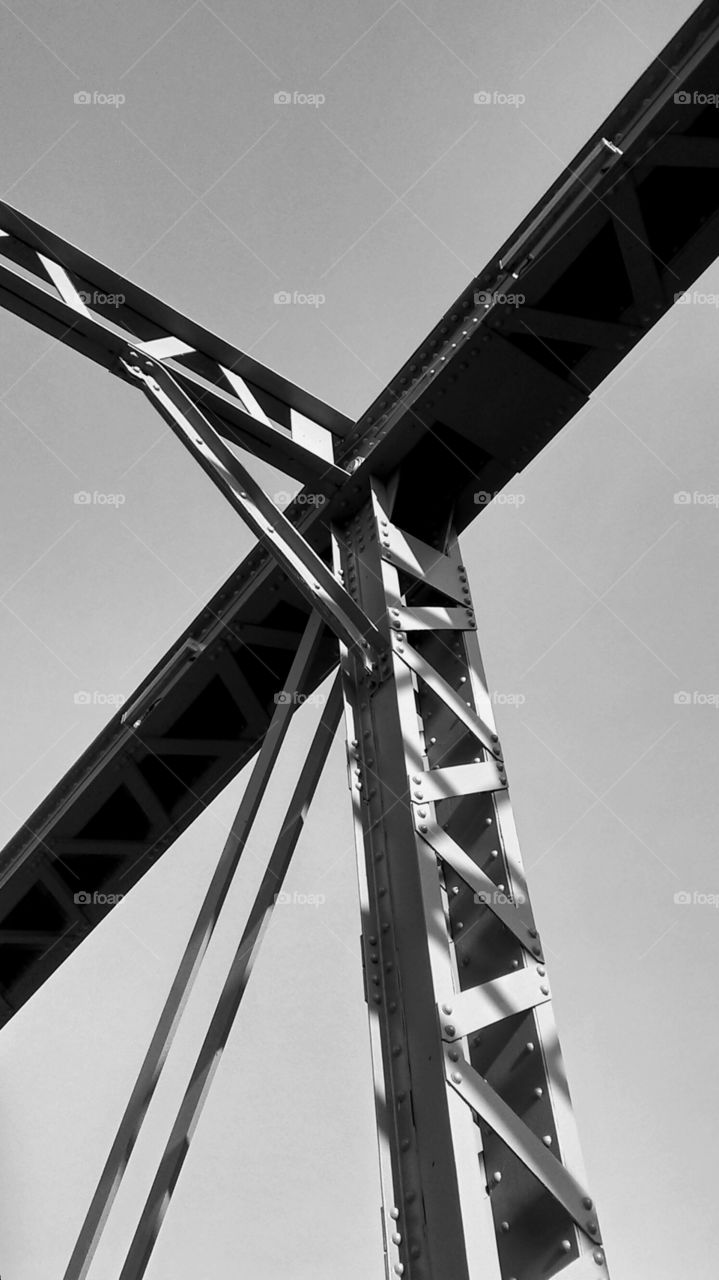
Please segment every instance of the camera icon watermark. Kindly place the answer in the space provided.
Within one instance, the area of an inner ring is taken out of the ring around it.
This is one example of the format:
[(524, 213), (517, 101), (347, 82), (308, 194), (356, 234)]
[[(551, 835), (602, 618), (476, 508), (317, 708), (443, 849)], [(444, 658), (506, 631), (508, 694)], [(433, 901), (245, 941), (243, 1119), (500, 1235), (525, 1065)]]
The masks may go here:
[(526, 901), (526, 895), (520, 890), (511, 893), (506, 890), (504, 886), (498, 886), (492, 890), (476, 892), (473, 895), (474, 902), (478, 904), (492, 906), (490, 905), (501, 906), (523, 905)]
[(115, 905), (123, 899), (125, 895), (122, 893), (105, 893), (97, 891), (78, 891), (73, 896), (74, 904), (84, 906), (107, 905)]
[(321, 507), (329, 500), (326, 495), (311, 492), (305, 493), (301, 491), (294, 495), (289, 492), (289, 491), (276, 491), (272, 496), (275, 503), (281, 510), (293, 501), (299, 505), (303, 505)]
[(273, 700), (276, 705), (302, 705), (306, 704), (315, 705), (320, 707), (325, 705), (326, 699), (323, 694), (316, 692), (306, 694), (296, 691), (280, 690), (273, 695)]
[(675, 705), (692, 705), (711, 706), (715, 708), (719, 708), (719, 693), (712, 693), (695, 690), (693, 691), (676, 691), (673, 696), (673, 701)]
[(121, 493), (106, 493), (98, 491), (79, 491), (73, 494), (73, 503), (76, 505), (89, 505), (117, 507), (124, 505), (126, 501), (126, 495)]
[(526, 295), (519, 293), (503, 293), (499, 291), (483, 290), (478, 290), (474, 292), (474, 304), (478, 306), (483, 306), (487, 308), (497, 305), (520, 307), (526, 302)]
[(322, 906), (326, 901), (326, 895), (319, 893), (304, 893), (297, 891), (291, 893), (287, 891), (281, 890), (275, 895), (274, 900), (276, 905)]
[(719, 294), (715, 293), (708, 293), (694, 289), (675, 292), (673, 299), (675, 305), (690, 305), (712, 306), (719, 309)]
[(98, 290), (78, 290), (78, 296), (85, 305), (92, 307), (106, 306), (119, 307), (125, 304), (126, 298), (124, 294), (120, 293), (104, 293)]
[(524, 504), (526, 500), (526, 495), (519, 493), (506, 493), (499, 491), (494, 492), (481, 490), (474, 493), (473, 498), (475, 505), (484, 507), (493, 501), (499, 505), (513, 506), (518, 507)]
[(673, 496), (674, 505), (693, 505), (713, 507), (719, 507), (719, 493), (710, 493), (695, 491), (691, 492), (687, 491), (678, 491)]
[(311, 106), (317, 108), (323, 105), (326, 101), (326, 96), (322, 93), (307, 93), (294, 90), (296, 91), (278, 91), (274, 93), (273, 98), (275, 105), (289, 106), (290, 105)]
[(92, 105), (111, 106), (118, 108), (126, 103), (126, 96), (123, 94), (111, 93), (104, 93), (96, 90), (94, 91), (78, 91), (74, 93), (73, 100), (76, 105)]
[(307, 293), (297, 290), (291, 291), (282, 290), (274, 293), (273, 300), (275, 305), (299, 305), (319, 307), (326, 302), (326, 295), (322, 293)]
[(682, 890), (674, 893), (673, 900), (676, 905), (691, 905), (710, 906), (716, 909), (719, 908), (719, 893), (707, 893), (696, 890), (692, 891)]
[(74, 705), (85, 706), (110, 706), (118, 708), (124, 704), (125, 700), (125, 695), (119, 693), (94, 690), (93, 691), (82, 690), (74, 692), (73, 699)]
[(696, 105), (705, 106), (719, 106), (719, 93), (715, 92), (708, 93), (697, 90), (692, 92), (685, 90), (674, 92), (673, 99), (675, 105), (686, 106)]
[(491, 106), (489, 105), (508, 106), (518, 108), (522, 106), (526, 103), (526, 95), (522, 93), (508, 93), (495, 90), (493, 91), (482, 90), (473, 94), (474, 105)]

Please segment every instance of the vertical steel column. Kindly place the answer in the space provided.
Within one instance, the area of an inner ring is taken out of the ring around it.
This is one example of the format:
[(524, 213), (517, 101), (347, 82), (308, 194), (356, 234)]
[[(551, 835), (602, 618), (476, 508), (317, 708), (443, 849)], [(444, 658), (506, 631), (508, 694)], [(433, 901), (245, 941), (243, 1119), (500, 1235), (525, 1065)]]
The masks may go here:
[(386, 1274), (417, 1280), (483, 1280), (609, 1280), (593, 1203), (588, 1193), (553, 1016), (546, 966), (528, 898), (507, 789), (506, 774), (479, 652), (468, 580), (452, 533), (434, 548), (394, 526), (386, 492), (375, 482), (371, 500), (351, 525), (334, 531), (335, 568), (362, 609), (391, 636), (392, 646), (371, 674), (344, 646), (341, 653), (362, 918), (362, 941), (376, 1097)]

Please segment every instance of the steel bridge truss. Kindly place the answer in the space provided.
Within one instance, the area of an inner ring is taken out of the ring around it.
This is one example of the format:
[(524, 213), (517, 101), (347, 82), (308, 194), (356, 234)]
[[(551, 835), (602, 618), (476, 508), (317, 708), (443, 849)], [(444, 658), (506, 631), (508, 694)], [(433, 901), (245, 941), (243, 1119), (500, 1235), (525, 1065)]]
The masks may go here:
[(294, 709), (304, 693), (327, 624), (340, 647), (341, 676), (336, 678), (213, 1014), (118, 1280), (142, 1280), (301, 830), (344, 704), (362, 922), (361, 942), (376, 1097), (386, 1275), (428, 1280), (450, 1274), (460, 1280), (537, 1280), (560, 1273), (577, 1280), (589, 1269), (598, 1280), (608, 1280), (599, 1227), (583, 1169), (553, 1014), (545, 957), (532, 914), (507, 789), (507, 775), (477, 642), (475, 614), (452, 523), (450, 495), (440, 545), (432, 546), (401, 529), (391, 517), (398, 484), (373, 482), (369, 502), (349, 523), (332, 525), (333, 569), (315, 556), (292, 527), (294, 558), (288, 554), (286, 522), (169, 373), (132, 350), (125, 366), (163, 417), (314, 605), (229, 836), (179, 966), (63, 1279), (85, 1279), (282, 744)]
[[(243, 766), (255, 759), (238, 812), (200, 909), (65, 1271), (64, 1280), (85, 1279), (296, 707), (339, 666), (119, 1276), (142, 1280), (343, 711), (361, 909), (361, 943), (376, 1099), (386, 1274), (415, 1280), (608, 1280), (603, 1244), (579, 1149), (555, 1023), (545, 954), (533, 915), (512, 817), (506, 770), (478, 646), (474, 605), (456, 540), (464, 528), (584, 405), (593, 390), (715, 257), (719, 240), (719, 115), (709, 98), (719, 87), (719, 18), (714, 0), (705, 0), (568, 168), (356, 424), (9, 206), (0, 202), (0, 304), (139, 388), (259, 540), (256, 547), (8, 846), (0, 861), (0, 1021), (8, 1020), (110, 909), (74, 900), (77, 889), (126, 892)], [(280, 513), (253, 478), (238, 451), (267, 461), (304, 486), (302, 498)], [(519, 309), (500, 300), (520, 289), (526, 301)]]
[[(174, 1036), (175, 1030), (228, 890), (296, 703), (304, 692), (326, 623), (340, 646), (362, 914), (362, 945), (375, 1079), (387, 1274), (425, 1280), (449, 1273), (461, 1280), (550, 1277), (562, 1269), (573, 1280), (589, 1260), (598, 1279), (607, 1278), (598, 1224), (586, 1186), (552, 1011), (546, 963), (532, 915), (507, 790), (506, 772), (478, 647), (470, 589), (452, 527), (453, 499), (447, 496), (442, 546), (429, 545), (392, 523), (390, 498), (398, 486), (372, 482), (370, 501), (349, 523), (331, 526), (334, 566), (331, 570), (274, 505), (170, 372), (150, 356), (133, 348), (119, 357), (124, 368), (235, 509), (247, 521), (313, 608), (223, 854), (187, 946), (63, 1280), (85, 1279)], [(118, 1280), (142, 1280), (236, 1013), (339, 718), (341, 688), (336, 681), (203, 1043)]]

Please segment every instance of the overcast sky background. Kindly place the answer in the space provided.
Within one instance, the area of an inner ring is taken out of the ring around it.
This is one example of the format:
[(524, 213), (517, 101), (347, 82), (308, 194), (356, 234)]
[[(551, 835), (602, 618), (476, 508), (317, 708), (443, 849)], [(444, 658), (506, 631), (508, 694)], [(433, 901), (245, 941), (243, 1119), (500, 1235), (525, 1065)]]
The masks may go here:
[[(242, 0), (63, 3), (0, 0), (0, 191), (6, 200), (356, 418), (694, 8), (688, 0), (411, 0)], [(692, 695), (719, 695), (716, 659), (719, 456), (716, 427), (716, 307), (698, 301), (672, 309), (558, 439), (510, 487), (517, 501), (493, 504), (463, 537), (490, 684), (503, 698), (496, 709), (534, 905), (550, 957), (554, 996), (592, 1191), (597, 1200), (614, 1280), (709, 1280), (716, 1275), (716, 981), (719, 910), (703, 901), (677, 905), (674, 894), (719, 895), (716, 861), (718, 708)], [(139, 394), (10, 314), (0, 313), (0, 674), (4, 729), (0, 744), (0, 837), (7, 840), (112, 714), (107, 697), (128, 695), (252, 545), (241, 523)], [(147, 1280), (382, 1280), (378, 1182), (348, 794), (338, 740), (286, 887), (325, 898), (321, 906), (279, 906), (154, 1253)], [(196, 823), (0, 1035), (0, 1272), (3, 1280), (59, 1280), (244, 783), (244, 775)], [(286, 756), (228, 902), (91, 1277), (115, 1280), (239, 931), (316, 712), (309, 708), (292, 726)], [(522, 107), (473, 104), (479, 89), (527, 96)], [(277, 290), (325, 294), (322, 306), (274, 305)], [(277, 91), (326, 95), (322, 107), (274, 105)], [(123, 495), (122, 506), (73, 504), (78, 490)], [(123, 106), (74, 104), (81, 90), (126, 96)], [(716, 266), (696, 286), (719, 294)]]

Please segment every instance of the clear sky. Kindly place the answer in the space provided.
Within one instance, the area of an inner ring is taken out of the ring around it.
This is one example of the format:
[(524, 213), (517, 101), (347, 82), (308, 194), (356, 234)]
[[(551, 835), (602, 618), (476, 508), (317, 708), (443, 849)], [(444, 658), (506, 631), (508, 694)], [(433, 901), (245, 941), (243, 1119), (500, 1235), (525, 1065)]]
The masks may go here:
[[(211, 0), (0, 2), (1, 196), (356, 418), (691, 11), (689, 0), (474, 0)], [(614, 1280), (713, 1280), (716, 1274), (716, 973), (719, 950), (717, 835), (719, 458), (716, 428), (716, 335), (719, 270), (710, 269), (692, 303), (673, 309), (553, 444), (463, 536), (533, 900), (550, 956), (556, 1007), (592, 1190), (598, 1202)], [(0, 313), (0, 675), (4, 730), (0, 743), (0, 838), (8, 838), (110, 716), (108, 699), (127, 695), (252, 545), (244, 527), (139, 394), (9, 314)], [(342, 744), (336, 744), (287, 887), (325, 900), (279, 906), (154, 1254), (147, 1280), (382, 1280), (379, 1198), (352, 846)], [(0, 1035), (0, 1272), (3, 1280), (59, 1280), (243, 784), (241, 777), (184, 836)], [(91, 1277), (115, 1279), (311, 727), (312, 708), (296, 720), (264, 817), (256, 828)], [(525, 95), (522, 105), (473, 103), (480, 90)], [(324, 295), (321, 305), (274, 303), (276, 291)], [(74, 504), (78, 490), (123, 496), (122, 504)], [(80, 93), (125, 96), (122, 105), (74, 103)], [(275, 93), (324, 96), (324, 102), (274, 103)]]

